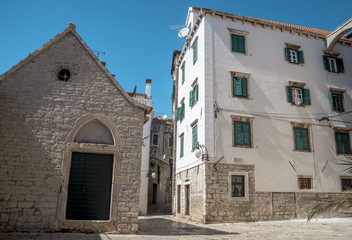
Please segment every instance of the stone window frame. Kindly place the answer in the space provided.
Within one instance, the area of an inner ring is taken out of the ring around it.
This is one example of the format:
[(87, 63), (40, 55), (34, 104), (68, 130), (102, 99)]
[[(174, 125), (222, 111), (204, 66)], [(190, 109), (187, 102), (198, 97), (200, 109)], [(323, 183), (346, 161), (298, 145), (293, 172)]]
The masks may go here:
[[(153, 133), (152, 136), (152, 146), (158, 146), (159, 142), (159, 134), (157, 133)], [(157, 136), (156, 140), (157, 138), (156, 144), (154, 144), (154, 136)]]
[[(78, 67), (74, 65), (64, 64), (60, 64), (51, 72), (55, 75), (52, 77), (56, 80), (54, 81), (66, 83), (72, 82), (73, 79), (74, 81), (74, 77), (77, 73)], [(63, 70), (66, 70), (70, 72), (70, 78), (66, 81), (60, 80), (58, 77), (59, 72)]]
[(344, 192), (349, 190), (344, 190), (343, 187), (342, 180), (350, 180), (352, 184), (352, 176), (340, 176), (341, 191)]
[[(249, 117), (237, 116), (231, 115), (232, 134), (232, 147), (247, 148), (253, 148), (253, 122), (254, 118), (253, 117)], [(235, 142), (235, 134), (234, 123), (235, 121), (242, 122), (249, 122), (250, 124), (251, 145), (250, 146), (244, 145), (236, 145)]]
[[(290, 102), (291, 106), (302, 107), (306, 107), (307, 105), (311, 105), (311, 101), (310, 92), (309, 88), (306, 88), (306, 83), (301, 82), (289, 81), (289, 83), (286, 87), (286, 89), (292, 89), (290, 91), (291, 96), (291, 100)], [(301, 91), (301, 104), (296, 104), (293, 98), (292, 90), (294, 89), (300, 89)], [(309, 91), (309, 94), (307, 93), (309, 96), (309, 103), (305, 104), (304, 95), (304, 91)], [(288, 94), (290, 93), (286, 92), (286, 94)], [(289, 98), (288, 95), (287, 98)], [(289, 90), (285, 90), (287, 91)], [(288, 99), (287, 100), (288, 102)]]
[[(331, 98), (334, 97), (331, 95), (336, 94), (342, 95), (342, 106), (344, 110), (343, 111), (339, 111), (336, 106), (336, 110), (333, 105), (332, 107), (331, 105), (331, 109), (335, 112), (336, 112), (340, 113), (345, 112), (344, 95), (345, 92), (346, 94), (346, 90), (345, 89), (341, 89), (337, 88), (329, 87), (329, 91), (330, 95)], [(331, 103), (333, 100), (333, 99), (330, 99)]]
[(302, 58), (304, 58), (303, 55), (303, 51), (300, 51), (301, 46), (293, 44), (287, 43), (285, 43), (286, 49), (285, 48), (285, 52), (287, 48), (287, 51), (291, 52), (295, 52), (296, 57), (296, 61), (292, 61), (290, 57), (290, 55), (288, 55), (288, 63), (298, 65), (302, 65), (302, 67), (304, 63), (304, 59), (303, 62), (300, 62), (299, 59), (299, 55), (302, 55)]
[[(247, 40), (247, 36), (249, 33), (249, 32), (241, 30), (236, 29), (228, 28), (228, 30), (230, 34), (230, 52), (232, 53), (239, 54), (247, 56), (248, 54)], [(245, 52), (246, 53), (234, 52), (232, 51), (233, 47), (232, 49), (232, 34), (234, 34), (244, 36)]]
[[(246, 99), (249, 100), (250, 98), (250, 88), (249, 79), (251, 75), (252, 74), (239, 72), (234, 71), (230, 71), (231, 75), (231, 94), (232, 98)], [(243, 96), (235, 96), (234, 93), (234, 82), (233, 78), (235, 77), (239, 77), (248, 79), (247, 80), (247, 97)]]
[[(314, 190), (313, 177), (312, 175), (297, 175), (297, 187), (299, 191), (312, 191)], [(309, 179), (310, 181), (310, 187), (311, 187), (310, 189), (304, 188), (300, 188), (300, 179)]]
[[(249, 182), (249, 176), (248, 172), (240, 171), (230, 171), (232, 172), (228, 172), (228, 199), (232, 201), (249, 201), (249, 187), (250, 189)], [(244, 192), (245, 196), (243, 197), (232, 197), (232, 176), (244, 176), (244, 185), (245, 189)]]
[[(334, 130), (335, 146), (336, 151), (336, 155), (340, 155), (344, 156), (346, 155), (351, 156), (352, 154), (351, 138), (350, 131), (352, 130), (351, 128), (347, 128), (335, 127)], [(348, 134), (349, 147), (350, 153), (338, 153), (337, 151), (337, 147), (336, 134), (337, 132), (341, 133), (345, 133)]]
[[(291, 122), (292, 127), (293, 145), (293, 151), (296, 152), (312, 152), (311, 140), (311, 136), (310, 131), (311, 124), (303, 123)], [(308, 142), (309, 148), (308, 150), (304, 150), (298, 149), (296, 147), (295, 135), (294, 130), (296, 128), (304, 128), (308, 130)]]

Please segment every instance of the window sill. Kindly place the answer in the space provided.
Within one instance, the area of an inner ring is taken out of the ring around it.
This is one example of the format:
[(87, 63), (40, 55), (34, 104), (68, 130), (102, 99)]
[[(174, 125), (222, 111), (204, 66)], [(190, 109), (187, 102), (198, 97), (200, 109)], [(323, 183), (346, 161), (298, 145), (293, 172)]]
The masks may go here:
[(233, 145), (233, 147), (242, 148), (254, 148), (252, 146), (242, 145)]
[(295, 152), (304, 152), (309, 153), (313, 151), (309, 150), (305, 150), (297, 149), (292, 150)]
[(236, 98), (241, 99), (250, 100), (250, 99), (249, 95), (248, 97), (242, 96), (234, 96), (233, 94), (232, 98)]
[(242, 197), (232, 197), (231, 195), (230, 200), (233, 201), (243, 201), (241, 202), (245, 201), (249, 201), (249, 197), (248, 196)]
[(352, 156), (352, 153), (336, 153), (336, 155), (341, 156)]
[(248, 54), (246, 53), (237, 52), (231, 51), (231, 53), (240, 54), (246, 56), (248, 56)]
[(293, 103), (291, 103), (291, 106), (302, 107), (306, 107), (308, 105), (300, 104), (302, 105), (297, 105)]

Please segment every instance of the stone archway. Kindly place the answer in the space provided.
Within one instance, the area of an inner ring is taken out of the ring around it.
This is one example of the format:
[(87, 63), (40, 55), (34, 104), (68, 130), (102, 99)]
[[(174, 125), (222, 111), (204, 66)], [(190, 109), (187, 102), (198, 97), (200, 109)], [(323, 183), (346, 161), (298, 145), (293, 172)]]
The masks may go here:
[(342, 36), (346, 33), (352, 30), (352, 18), (337, 28), (328, 35), (327, 34), (326, 41), (327, 51), (332, 51), (333, 48), (336, 43), (340, 38)]

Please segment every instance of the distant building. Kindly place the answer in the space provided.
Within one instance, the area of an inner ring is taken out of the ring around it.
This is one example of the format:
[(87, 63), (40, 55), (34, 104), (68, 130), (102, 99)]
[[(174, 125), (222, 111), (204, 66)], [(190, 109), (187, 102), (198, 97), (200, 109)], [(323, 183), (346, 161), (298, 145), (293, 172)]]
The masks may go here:
[[(176, 191), (173, 210), (177, 216), (205, 223), (305, 218), (307, 214), (320, 199), (336, 196), (352, 185), (352, 176), (343, 172), (344, 167), (338, 164), (351, 154), (352, 104), (352, 35), (344, 34), (352, 30), (352, 19), (332, 32), (221, 12), (208, 9), (190, 7), (186, 22), (188, 33), (182, 51), (175, 51), (172, 60), (174, 133), (175, 150), (174, 154)], [(341, 211), (335, 215), (344, 215)]]
[(172, 151), (173, 147), (172, 130), (172, 120), (159, 117), (153, 119), (151, 130), (150, 149), (150, 170), (148, 192), (148, 206), (153, 206), (162, 207), (166, 205), (170, 206), (170, 211), (171, 213), (172, 190), (172, 168), (173, 164)]
[(140, 186), (143, 124), (146, 120), (145, 115), (151, 108), (136, 101), (127, 94), (102, 63), (93, 53), (77, 33), (74, 24), (69, 24), (67, 28), (5, 73), (0, 76), (0, 215), (0, 231), (56, 231), (61, 230), (86, 231), (106, 231), (120, 233), (136, 233), (138, 229), (139, 192)]

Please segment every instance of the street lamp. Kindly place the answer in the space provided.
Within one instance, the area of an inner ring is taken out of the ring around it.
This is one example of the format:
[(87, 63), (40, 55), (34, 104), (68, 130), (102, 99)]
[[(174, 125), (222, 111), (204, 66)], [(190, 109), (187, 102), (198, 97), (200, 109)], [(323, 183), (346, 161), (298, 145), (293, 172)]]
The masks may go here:
[(195, 151), (194, 152), (195, 156), (198, 158), (202, 157), (202, 161), (204, 162), (205, 161), (209, 161), (208, 158), (208, 151), (205, 145), (204, 145), (197, 143), (197, 146)]

